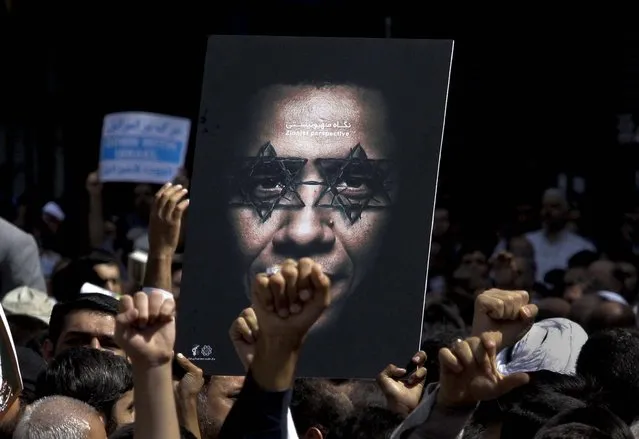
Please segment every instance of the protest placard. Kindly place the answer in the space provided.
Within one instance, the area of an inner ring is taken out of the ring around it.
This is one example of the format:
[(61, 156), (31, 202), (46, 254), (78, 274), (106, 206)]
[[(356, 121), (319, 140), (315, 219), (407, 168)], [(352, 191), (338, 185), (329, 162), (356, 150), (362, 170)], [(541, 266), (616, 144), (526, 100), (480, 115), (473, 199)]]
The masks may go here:
[(129, 182), (162, 184), (175, 178), (184, 163), (190, 131), (191, 123), (189, 119), (143, 112), (123, 112), (106, 115), (103, 124), (100, 157), (100, 182)]
[(232, 375), (245, 374), (227, 334), (230, 324), (250, 302), (250, 285), (255, 275), (290, 258), (312, 257), (332, 280), (333, 303), (308, 336), (298, 370), (299, 377), (373, 378), (387, 363), (406, 364), (419, 348), (431, 230), (453, 47), (452, 41), (246, 37), (210, 37), (207, 56), (189, 213), (177, 348), (209, 374)]

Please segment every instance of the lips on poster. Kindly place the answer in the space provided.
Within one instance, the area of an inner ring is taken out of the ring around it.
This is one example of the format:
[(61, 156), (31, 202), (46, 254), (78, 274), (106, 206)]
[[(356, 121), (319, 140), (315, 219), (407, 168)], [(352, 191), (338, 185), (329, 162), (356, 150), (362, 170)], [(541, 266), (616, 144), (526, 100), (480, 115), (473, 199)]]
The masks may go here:
[(255, 275), (289, 258), (312, 257), (332, 279), (333, 303), (308, 336), (298, 370), (298, 376), (373, 378), (389, 361), (404, 365), (419, 348), (431, 228), (453, 50), (453, 41), (216, 36), (209, 39), (204, 77), (187, 234), (187, 244), (178, 328), (178, 347), (209, 374), (241, 375), (245, 373), (229, 339), (228, 328), (241, 311), (250, 305), (249, 286)]

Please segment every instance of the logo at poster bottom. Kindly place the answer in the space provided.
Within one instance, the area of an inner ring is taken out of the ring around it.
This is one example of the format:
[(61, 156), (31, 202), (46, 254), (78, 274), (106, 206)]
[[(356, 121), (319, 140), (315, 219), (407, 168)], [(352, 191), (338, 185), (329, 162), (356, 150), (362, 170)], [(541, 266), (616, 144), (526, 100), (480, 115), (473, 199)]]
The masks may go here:
[(206, 361), (214, 361), (217, 359), (213, 355), (213, 348), (209, 345), (199, 345), (195, 344), (191, 349), (192, 356), (188, 358), (189, 360)]

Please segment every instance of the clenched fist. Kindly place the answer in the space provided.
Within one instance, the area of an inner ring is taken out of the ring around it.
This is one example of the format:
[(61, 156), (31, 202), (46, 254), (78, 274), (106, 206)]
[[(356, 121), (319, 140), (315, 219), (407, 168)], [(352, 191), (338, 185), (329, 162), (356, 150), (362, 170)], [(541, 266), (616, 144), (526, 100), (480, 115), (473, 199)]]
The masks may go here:
[(472, 331), (472, 336), (481, 336), (486, 334), (494, 340), (498, 350), (514, 345), (522, 337), (526, 334), (532, 325), (538, 312), (537, 306), (529, 303), (529, 294), (525, 291), (508, 291), (496, 289), (491, 289), (484, 292), (477, 297), (475, 304)]
[(167, 364), (172, 361), (176, 335), (175, 324), (175, 301), (171, 298), (166, 298), (160, 291), (153, 291), (150, 295), (140, 291), (133, 296), (122, 296), (120, 303), (120, 311), (116, 318), (115, 339), (116, 343), (123, 348), (125, 352), (131, 359), (133, 365), (150, 368)]
[(301, 345), (308, 332), (331, 302), (330, 288), (331, 284), (329, 277), (324, 273), (321, 266), (308, 258), (304, 258), (299, 261), (287, 260), (271, 274), (262, 273), (257, 275), (252, 290), (252, 307), (259, 323), (260, 339), (267, 338), (283, 338)]

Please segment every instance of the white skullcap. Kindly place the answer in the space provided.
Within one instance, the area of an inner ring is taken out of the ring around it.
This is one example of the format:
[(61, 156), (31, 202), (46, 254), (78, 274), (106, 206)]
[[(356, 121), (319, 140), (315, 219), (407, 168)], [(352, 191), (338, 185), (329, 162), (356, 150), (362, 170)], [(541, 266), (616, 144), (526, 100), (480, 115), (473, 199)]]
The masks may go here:
[(49, 325), (50, 316), (53, 308), (57, 301), (41, 291), (30, 288), (31, 287), (21, 286), (7, 293), (2, 300), (2, 306), (7, 314), (18, 315), (25, 315), (39, 320)]
[(42, 214), (47, 214), (55, 218), (59, 221), (65, 221), (65, 214), (61, 208), (57, 203), (51, 201), (46, 203), (42, 209)]
[(563, 318), (544, 319), (532, 326), (530, 330), (514, 347), (510, 355), (511, 359), (507, 362), (508, 351), (501, 351), (497, 358), (499, 372), (505, 375), (520, 372), (532, 372), (542, 370), (548, 370), (564, 374), (574, 374), (578, 356), (582, 347), (588, 339), (588, 335), (581, 326), (570, 320)]

